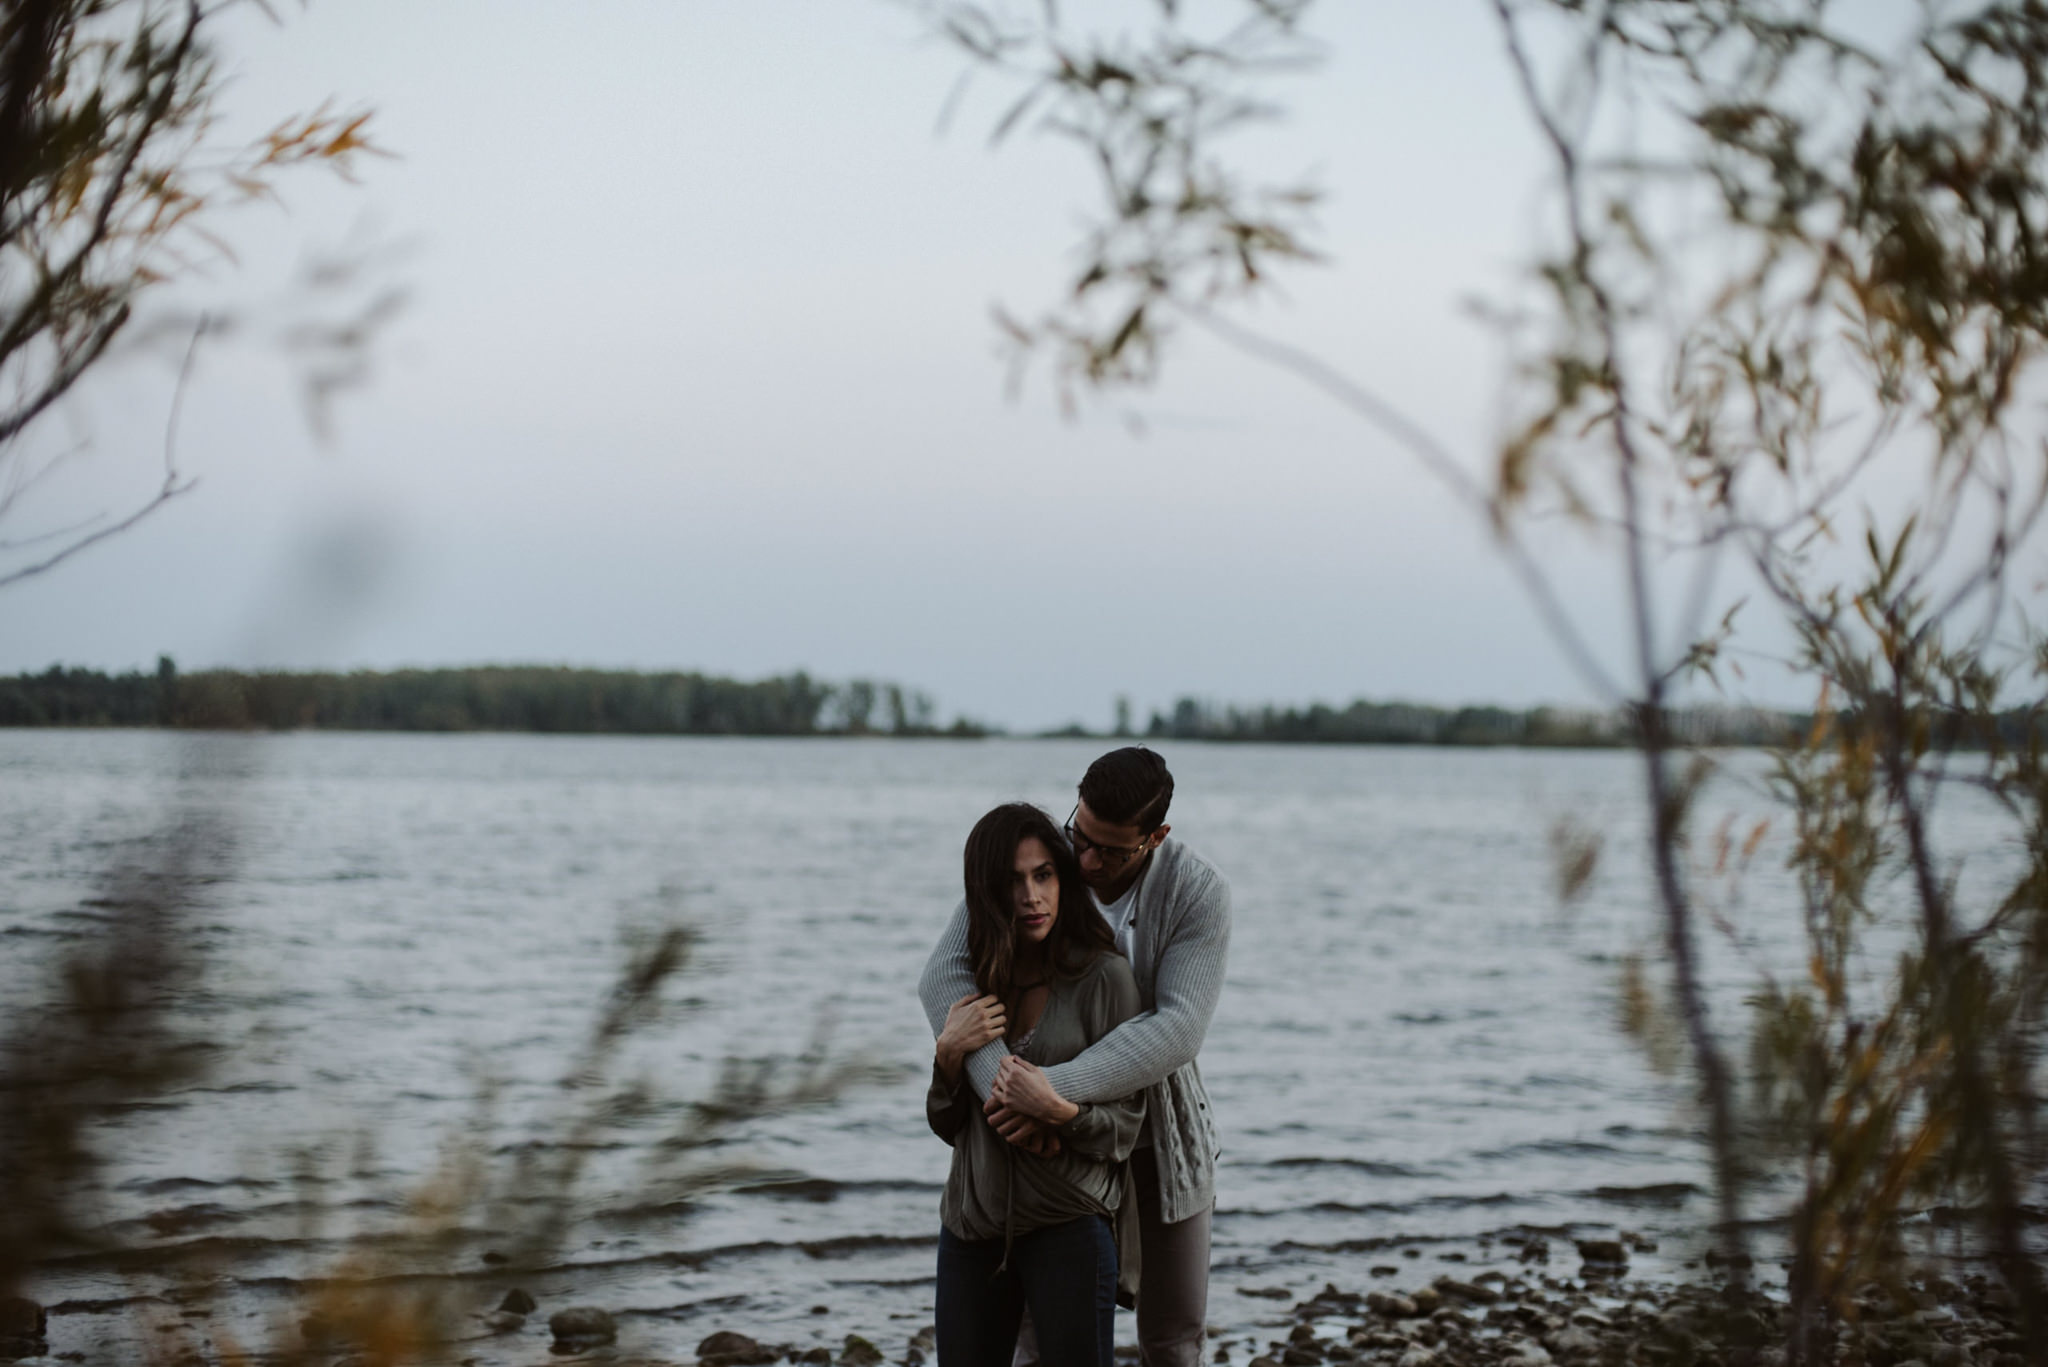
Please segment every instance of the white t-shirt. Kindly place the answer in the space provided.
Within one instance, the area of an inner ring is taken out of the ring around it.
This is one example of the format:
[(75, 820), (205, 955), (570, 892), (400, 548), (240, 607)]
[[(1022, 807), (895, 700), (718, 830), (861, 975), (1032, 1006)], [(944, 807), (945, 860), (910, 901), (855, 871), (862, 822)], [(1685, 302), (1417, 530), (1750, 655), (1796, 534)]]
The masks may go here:
[(1090, 894), (1113, 932), (1118, 948), (1128, 960), (1134, 957), (1133, 946), (1132, 923), (1137, 888), (1142, 880), (1134, 880), (1130, 887), (1112, 903), (1105, 904), (1090, 889)]
[[(1134, 880), (1129, 888), (1112, 903), (1104, 904), (1090, 889), (1090, 894), (1112, 930), (1118, 947), (1127, 959), (1133, 959), (1133, 918), (1137, 890), (1143, 879)], [(1142, 1127), (1135, 1148), (1150, 1148), (1153, 1142), (1150, 1131), (1151, 1123), (1149, 1113)]]

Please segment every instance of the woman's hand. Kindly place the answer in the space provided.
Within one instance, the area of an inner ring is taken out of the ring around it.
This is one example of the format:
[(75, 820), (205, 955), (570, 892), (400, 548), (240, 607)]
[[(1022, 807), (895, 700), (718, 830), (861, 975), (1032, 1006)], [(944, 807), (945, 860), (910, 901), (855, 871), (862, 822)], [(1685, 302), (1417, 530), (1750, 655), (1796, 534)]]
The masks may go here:
[(1059, 1095), (1048, 1082), (1042, 1069), (1014, 1055), (1003, 1060), (991, 1089), (990, 1105), (1003, 1107), (1013, 1112), (1032, 1117), (1048, 1125), (1063, 1124), (1079, 1113), (1079, 1107)]
[(1005, 1010), (998, 996), (969, 994), (953, 1004), (936, 1043), (936, 1061), (947, 1082), (957, 1081), (964, 1060), (987, 1044), (1002, 1037), (1007, 1027)]

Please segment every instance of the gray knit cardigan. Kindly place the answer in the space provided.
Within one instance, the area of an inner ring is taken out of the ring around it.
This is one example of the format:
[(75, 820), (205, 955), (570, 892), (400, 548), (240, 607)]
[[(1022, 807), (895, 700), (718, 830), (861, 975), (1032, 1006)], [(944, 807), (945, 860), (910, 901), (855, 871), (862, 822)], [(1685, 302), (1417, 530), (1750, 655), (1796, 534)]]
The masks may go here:
[[(1227, 882), (1209, 863), (1170, 836), (1151, 855), (1138, 883), (1132, 923), (1132, 965), (1144, 1010), (1072, 1060), (1045, 1069), (1047, 1079), (1063, 1098), (1079, 1103), (1113, 1100), (1144, 1090), (1148, 1125), (1161, 1183), (1161, 1219), (1174, 1224), (1213, 1206), (1217, 1133), (1196, 1060), (1222, 987), (1230, 929), (1230, 894)], [(964, 901), (957, 905), (920, 978), (919, 994), (936, 1038), (953, 1003), (975, 990)], [(966, 1068), (976, 1094), (985, 1099), (1008, 1047), (999, 1039), (968, 1058)]]

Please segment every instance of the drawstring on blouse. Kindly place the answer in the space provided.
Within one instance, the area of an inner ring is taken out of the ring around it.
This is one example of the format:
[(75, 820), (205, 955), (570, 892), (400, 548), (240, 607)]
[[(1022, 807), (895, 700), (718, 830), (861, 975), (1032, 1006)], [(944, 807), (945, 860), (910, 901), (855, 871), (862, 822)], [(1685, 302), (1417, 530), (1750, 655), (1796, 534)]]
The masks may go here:
[(1003, 1258), (991, 1276), (991, 1282), (1002, 1276), (1007, 1269), (1014, 1243), (1014, 1210), (1015, 1154), (1006, 1154), (1006, 1185)]
[[(1004, 1256), (991, 1278), (992, 1281), (1006, 1271), (1014, 1242), (1014, 1194), (1016, 1167), (1016, 1155), (1013, 1148), (1006, 1147), (1004, 1151), (1006, 1178), (1004, 1235)], [(1016, 1041), (1013, 1049), (1019, 1052), (1029, 1045), (1039, 1028), (1035, 1025)]]

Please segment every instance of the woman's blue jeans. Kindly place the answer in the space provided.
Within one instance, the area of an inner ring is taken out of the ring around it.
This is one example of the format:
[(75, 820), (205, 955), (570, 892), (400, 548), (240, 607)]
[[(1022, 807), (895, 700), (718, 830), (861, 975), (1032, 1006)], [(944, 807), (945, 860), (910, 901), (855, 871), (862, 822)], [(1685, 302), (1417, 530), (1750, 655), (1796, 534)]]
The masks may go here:
[(1100, 1216), (1088, 1216), (1015, 1236), (1007, 1267), (1003, 1271), (1003, 1240), (963, 1241), (941, 1227), (937, 1264), (936, 1345), (940, 1367), (1010, 1367), (1023, 1310), (1029, 1305), (1042, 1362), (1068, 1367), (1112, 1367), (1117, 1260), (1110, 1225)]

